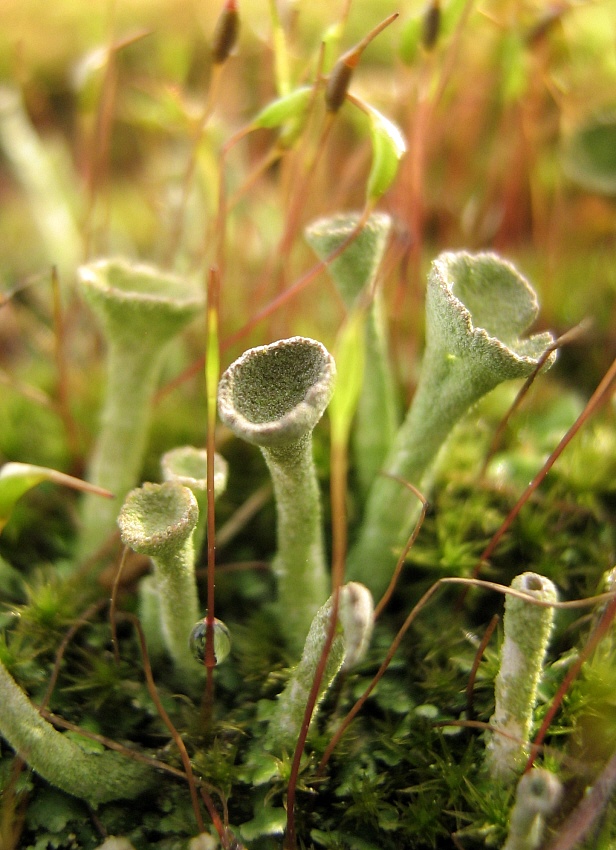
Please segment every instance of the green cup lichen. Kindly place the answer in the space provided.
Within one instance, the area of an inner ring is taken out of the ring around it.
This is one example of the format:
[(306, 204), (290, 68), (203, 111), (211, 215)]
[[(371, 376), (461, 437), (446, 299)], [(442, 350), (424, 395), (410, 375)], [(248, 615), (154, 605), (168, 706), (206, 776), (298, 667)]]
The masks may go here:
[[(387, 587), (400, 552), (404, 546), (418, 512), (416, 497), (396, 479), (404, 479), (424, 491), (429, 486), (432, 465), (454, 426), (473, 404), (504, 380), (528, 377), (537, 367), (541, 357), (553, 341), (551, 333), (541, 333), (527, 337), (523, 335), (539, 313), (537, 297), (525, 278), (509, 263), (492, 253), (473, 254), (460, 252), (441, 254), (433, 263), (429, 276), (426, 303), (426, 347), (418, 385), (410, 408), (384, 464), (385, 475), (377, 476), (371, 487), (357, 540), (349, 555), (347, 575), (350, 579), (362, 581), (378, 598)], [(555, 355), (551, 354), (546, 366), (553, 362)]]
[(322, 525), (320, 496), (312, 452), (312, 431), (322, 416), (332, 396), (335, 376), (335, 365), (332, 357), (321, 343), (302, 337), (295, 337), (248, 350), (225, 371), (219, 384), (218, 401), (220, 418), (236, 435), (260, 448), (272, 477), (277, 510), (277, 552), (274, 563), (278, 586), (281, 621), (289, 646), (296, 652), (300, 652), (315, 613), (328, 597), (328, 582)]
[(118, 513), (128, 490), (137, 483), (146, 446), (151, 404), (163, 361), (166, 344), (186, 326), (203, 308), (203, 295), (198, 286), (191, 281), (162, 272), (152, 267), (119, 260), (101, 260), (79, 267), (78, 277), (82, 294), (100, 321), (107, 343), (107, 388), (99, 433), (88, 469), (88, 480), (112, 492), (115, 499), (105, 501), (88, 496), (84, 501), (79, 555), (86, 557), (95, 553), (113, 531)]
[[(359, 232), (339, 256), (328, 265), (328, 270), (348, 310), (353, 309), (362, 298), (370, 301), (365, 324), (365, 360), (364, 377), (352, 434), (353, 457), (360, 490), (364, 497), (378, 472), (383, 466), (399, 425), (399, 405), (388, 351), (384, 303), (381, 286), (374, 286), (392, 227), (392, 219), (384, 213), (373, 213)], [(320, 259), (324, 260), (350, 238), (362, 217), (357, 213), (347, 213), (317, 220), (308, 227), (305, 234), (308, 242)]]
[(198, 520), (198, 505), (192, 491), (176, 482), (160, 484), (147, 483), (129, 493), (118, 518), (122, 541), (136, 552), (150, 556), (154, 567), (162, 631), (166, 646), (180, 674), (190, 676), (195, 674), (198, 666), (188, 646), (191, 630), (200, 616), (194, 563), (193, 533)]
[[(486, 752), (486, 766), (492, 778), (503, 783), (511, 782), (519, 775), (529, 754), (530, 735), (537, 692), (553, 623), (554, 611), (551, 605), (557, 601), (557, 592), (553, 583), (545, 577), (532, 572), (526, 572), (514, 578), (510, 587), (529, 596), (529, 602), (511, 594), (506, 597), (503, 622), (504, 636), (501, 650), (499, 671), (495, 685), (495, 711), (489, 723), (496, 731), (490, 734)], [(534, 605), (533, 600), (549, 605)]]

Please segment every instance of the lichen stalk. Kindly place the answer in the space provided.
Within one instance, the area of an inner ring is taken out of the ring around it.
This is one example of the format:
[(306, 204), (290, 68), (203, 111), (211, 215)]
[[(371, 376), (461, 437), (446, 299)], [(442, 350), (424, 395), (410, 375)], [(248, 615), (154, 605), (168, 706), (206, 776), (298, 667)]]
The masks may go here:
[(553, 812), (561, 798), (563, 790), (562, 784), (556, 776), (547, 770), (536, 768), (522, 776), (518, 783), (514, 806), (511, 813), (508, 837), (502, 850), (536, 850), (541, 845), (546, 817)]
[(82, 516), (83, 555), (94, 553), (104, 542), (114, 525), (125, 495), (138, 478), (146, 446), (148, 425), (150, 420), (150, 403), (155, 389), (160, 367), (161, 353), (146, 349), (111, 344), (107, 356), (106, 399), (104, 403), (99, 432), (94, 452), (91, 457), (87, 474), (88, 479), (113, 492), (114, 499), (104, 500), (87, 497), (84, 501)]
[(198, 507), (196, 499), (190, 489), (175, 482), (160, 484), (147, 484), (130, 492), (118, 518), (122, 541), (136, 552), (149, 555), (152, 561), (158, 594), (162, 632), (167, 649), (181, 675), (194, 675), (198, 666), (190, 651), (189, 644), (190, 633), (199, 616), (198, 598), (194, 564), (193, 532), (198, 520)]
[[(314, 618), (307, 636), (301, 658), (278, 700), (269, 724), (265, 744), (266, 748), (279, 753), (293, 751), (303, 722), (308, 699), (329, 631), (334, 602), (333, 594), (318, 611)], [(372, 598), (368, 590), (358, 583), (349, 583), (340, 589), (336, 630), (324, 670), (312, 719), (316, 716), (319, 705), (341, 668), (349, 669), (363, 657), (372, 633), (374, 611)]]
[(0, 733), (28, 765), (47, 781), (68, 793), (86, 800), (93, 805), (117, 799), (135, 798), (152, 786), (155, 777), (150, 767), (131, 760), (115, 752), (92, 753), (84, 751), (77, 743), (58, 731), (40, 715), (25, 693), (17, 684), (4, 665), (0, 661)]
[[(511, 584), (512, 589), (529, 595), (530, 601), (509, 594), (506, 599), (503, 625), (504, 635), (500, 656), (500, 666), (495, 685), (495, 710), (490, 722), (495, 732), (490, 734), (486, 752), (486, 766), (492, 778), (503, 783), (511, 782), (520, 774), (528, 757), (534, 707), (553, 622), (554, 610), (552, 606), (557, 600), (557, 590), (550, 580), (536, 573), (528, 572), (515, 577)], [(549, 606), (533, 604), (534, 599)]]
[(277, 512), (277, 551), (273, 566), (277, 577), (281, 622), (289, 647), (299, 654), (315, 613), (328, 597), (328, 583), (322, 525), (320, 494), (312, 450), (312, 431), (324, 412), (333, 392), (335, 369), (333, 358), (319, 342), (302, 337), (295, 337), (247, 351), (226, 370), (219, 384), (218, 403), (221, 419), (241, 438), (260, 447), (272, 478)]
[[(504, 380), (526, 377), (537, 367), (540, 357), (553, 341), (551, 334), (542, 333), (526, 338), (522, 336), (539, 312), (536, 296), (529, 284), (512, 265), (493, 254), (471, 254), (460, 252), (442, 254), (433, 264), (429, 277), (426, 301), (426, 348), (418, 385), (409, 411), (397, 434), (384, 466), (387, 475), (377, 476), (370, 489), (359, 536), (349, 556), (347, 576), (366, 584), (377, 598), (386, 589), (400, 552), (418, 515), (418, 505), (413, 493), (400, 483), (400, 479), (408, 481), (424, 492), (429, 488), (434, 461), (455, 425), (470, 407)], [(552, 355), (547, 362), (547, 368), (555, 360)]]

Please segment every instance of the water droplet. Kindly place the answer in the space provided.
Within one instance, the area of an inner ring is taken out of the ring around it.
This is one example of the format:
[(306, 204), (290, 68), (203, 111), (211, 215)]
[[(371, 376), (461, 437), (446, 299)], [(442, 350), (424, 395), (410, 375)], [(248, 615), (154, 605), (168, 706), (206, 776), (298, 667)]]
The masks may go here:
[[(231, 637), (228, 627), (220, 620), (215, 618), (213, 623), (214, 633), (214, 655), (216, 664), (220, 664), (229, 654), (231, 646)], [(207, 617), (197, 623), (192, 629), (189, 640), (190, 649), (194, 657), (201, 662), (205, 662), (207, 626)]]

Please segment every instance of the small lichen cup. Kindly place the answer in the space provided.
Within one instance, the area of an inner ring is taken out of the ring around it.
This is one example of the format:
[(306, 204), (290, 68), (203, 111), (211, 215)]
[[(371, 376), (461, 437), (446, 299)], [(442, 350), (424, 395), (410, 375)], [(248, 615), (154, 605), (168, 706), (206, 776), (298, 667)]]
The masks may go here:
[(166, 482), (162, 484), (147, 483), (129, 493), (118, 518), (122, 542), (136, 552), (150, 556), (154, 569), (163, 639), (180, 676), (194, 676), (199, 667), (189, 648), (190, 633), (199, 616), (198, 596), (194, 565), (193, 533), (198, 520), (198, 504), (191, 490), (176, 482)]
[(320, 494), (312, 452), (312, 432), (325, 410), (333, 393), (335, 376), (335, 361), (320, 342), (298, 336), (248, 350), (226, 370), (219, 383), (218, 406), (221, 419), (238, 437), (260, 448), (272, 476), (277, 512), (277, 552), (274, 562), (274, 570), (277, 577), (281, 622), (289, 647), (295, 652), (300, 653), (314, 614), (328, 597), (328, 582), (322, 526)]
[[(174, 448), (165, 453), (161, 459), (161, 467), (164, 481), (175, 481), (191, 489), (197, 500), (199, 508), (199, 519), (194, 534), (194, 544), (195, 554), (198, 559), (205, 535), (207, 516), (207, 450), (186, 445)], [(214, 498), (217, 499), (226, 489), (228, 478), (228, 465), (226, 459), (216, 452), (214, 458)]]
[(81, 266), (78, 271), (78, 280), (83, 296), (99, 320), (107, 342), (107, 386), (99, 433), (87, 472), (88, 480), (112, 492), (115, 498), (108, 500), (88, 496), (84, 499), (79, 555), (83, 558), (93, 555), (113, 531), (118, 513), (128, 490), (137, 483), (146, 446), (151, 404), (165, 354), (166, 345), (202, 310), (204, 296), (197, 283), (160, 271), (153, 267), (117, 259), (104, 259)]
[[(365, 583), (377, 599), (387, 587), (397, 560), (419, 511), (417, 499), (399, 480), (405, 480), (425, 491), (429, 486), (433, 463), (454, 426), (473, 404), (503, 381), (527, 377), (537, 368), (541, 357), (553, 342), (552, 334), (546, 332), (526, 337), (525, 333), (539, 313), (537, 297), (527, 280), (509, 263), (492, 253), (446, 252), (434, 261), (429, 275), (426, 302), (426, 347), (418, 385), (409, 411), (397, 434), (384, 466), (385, 475), (377, 476), (370, 489), (358, 538), (350, 552), (347, 568), (347, 578)], [(544, 366), (549, 367), (556, 357), (553, 351)]]

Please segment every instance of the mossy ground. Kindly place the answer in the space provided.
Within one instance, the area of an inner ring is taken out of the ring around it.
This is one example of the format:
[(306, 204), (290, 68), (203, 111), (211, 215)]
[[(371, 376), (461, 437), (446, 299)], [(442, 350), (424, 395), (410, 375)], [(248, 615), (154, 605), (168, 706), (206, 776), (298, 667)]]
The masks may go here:
[[(434, 500), (393, 602), (377, 627), (370, 652), (358, 669), (338, 683), (321, 712), (300, 777), (297, 832), (305, 846), (341, 848), (450, 848), (452, 832), (465, 847), (498, 846), (504, 841), (511, 792), (494, 786), (483, 772), (483, 732), (443, 723), (468, 718), (466, 688), (478, 645), (492, 613), (502, 611), (501, 597), (477, 590), (459, 607), (459, 588), (444, 588), (410, 629), (384, 677), (341, 742), (323, 777), (316, 774), (316, 765), (334, 729), (375, 673), (404, 617), (429, 585), (442, 576), (470, 576), (481, 552), (512, 504), (515, 477), (506, 491), (492, 479), (477, 481), (476, 471), (487, 440), (477, 439), (476, 420), (458, 429), (435, 487)], [(257, 542), (271, 536), (272, 524), (260, 515), (225, 552), (218, 584), (217, 609), (234, 634), (233, 654), (217, 671), (213, 726), (204, 731), (201, 708), (202, 679), (188, 696), (175, 692), (172, 670), (164, 662), (154, 669), (160, 697), (189, 748), (196, 772), (225, 804), (230, 822), (250, 848), (278, 848), (291, 755), (279, 761), (258, 749), (269, 705), (284, 684), (289, 661), (281, 647), (272, 606), (274, 591), (271, 575), (261, 569), (225, 572), (224, 561), (261, 557)], [(592, 489), (576, 486), (573, 473), (588, 449), (582, 440), (525, 509), (492, 561), (488, 577), (505, 585), (516, 573), (531, 569), (550, 576), (568, 599), (593, 595), (614, 551), (613, 484), (585, 460)], [(185, 782), (161, 774), (156, 792), (139, 801), (103, 805), (96, 811), (50, 787), (25, 769), (17, 772), (11, 752), (5, 748), (2, 760), (4, 840), (9, 842), (9, 823), (22, 824), (18, 847), (94, 849), (106, 835), (123, 834), (139, 849), (180, 847), (198, 831)], [(180, 769), (181, 762), (147, 692), (136, 637), (126, 625), (118, 633), (121, 663), (114, 661), (108, 617), (103, 610), (81, 626), (67, 647), (50, 707), (54, 713), (84, 729), (137, 748)], [(3, 575), (3, 661), (37, 702), (43, 697), (58, 647), (66, 631), (88, 605), (82, 586), (62, 580), (54, 564), (39, 563), (34, 571), (22, 566), (24, 582), (8, 569)], [(600, 768), (609, 741), (616, 739), (616, 717), (613, 698), (614, 652), (609, 639), (573, 686), (551, 730), (543, 760), (570, 781), (570, 807), (579, 791), (581, 763), (590, 776)], [(567, 659), (581, 647), (589, 624), (579, 612), (558, 616), (537, 714), (538, 724), (567, 668)], [(540, 450), (542, 417), (532, 411), (523, 415), (524, 446), (513, 433), (492, 468), (502, 476), (501, 464), (523, 467), (528, 453)], [(492, 713), (498, 638), (494, 636), (480, 664), (473, 693), (473, 719), (487, 721)], [(497, 398), (477, 412), (488, 437)], [(128, 586), (121, 593), (121, 608), (135, 608), (134, 587)], [(224, 516), (238, 496), (232, 487), (220, 509)], [(30, 537), (30, 546), (45, 548), (48, 528), (41, 526), (38, 543)], [(9, 558), (20, 544), (9, 537), (3, 548)], [(616, 831), (606, 825), (604, 843), (616, 838)], [(92, 581), (91, 599), (105, 593)], [(610, 424), (596, 424), (616, 439)], [(263, 471), (255, 464), (255, 482)], [(82, 738), (86, 746), (102, 746)]]

